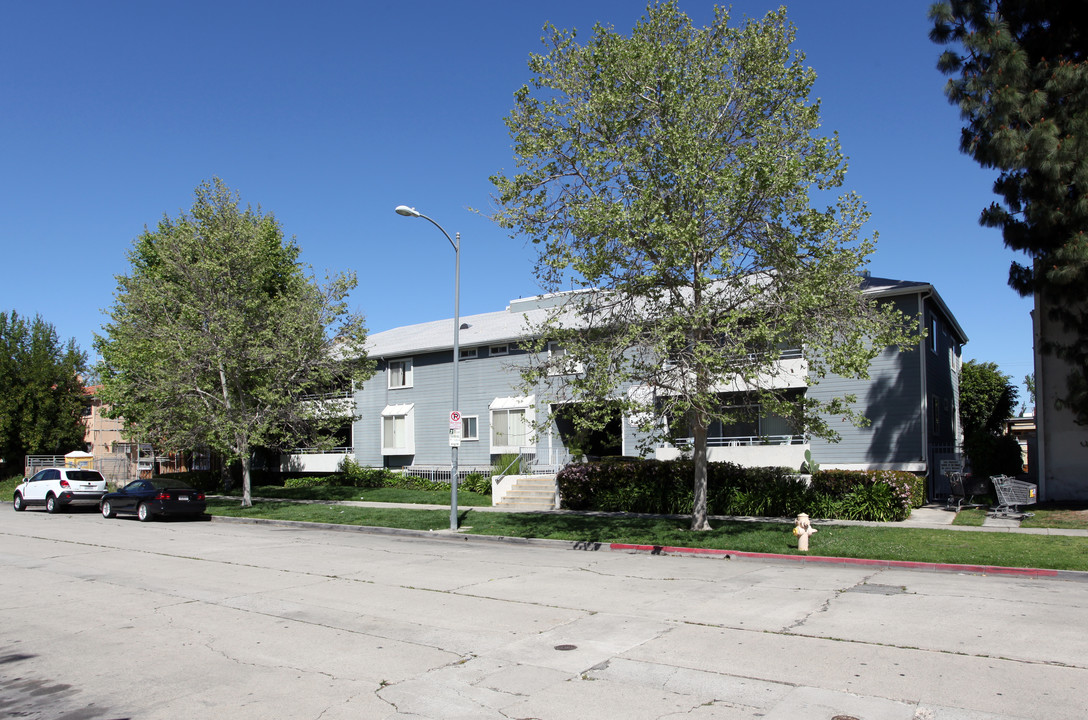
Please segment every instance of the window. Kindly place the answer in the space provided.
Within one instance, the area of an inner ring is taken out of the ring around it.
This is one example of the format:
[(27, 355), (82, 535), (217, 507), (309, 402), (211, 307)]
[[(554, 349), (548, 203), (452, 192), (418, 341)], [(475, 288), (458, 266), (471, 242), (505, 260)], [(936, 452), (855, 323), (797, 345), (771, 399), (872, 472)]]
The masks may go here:
[(938, 347), (937, 339), (938, 335), (938, 321), (935, 316), (931, 317), (930, 326), (927, 338), (927, 343), (930, 350), (936, 354)]
[(412, 358), (388, 361), (388, 388), (392, 389), (401, 388), (409, 388), (413, 386), (412, 367)]
[(567, 350), (554, 340), (547, 344), (550, 366), (549, 375), (559, 375), (578, 374), (583, 372), (584, 368), (581, 363), (571, 361), (567, 356)]
[(414, 455), (414, 404), (386, 405), (381, 414), (381, 443), (383, 455)]
[(527, 444), (527, 425), (525, 421), (525, 408), (492, 411), (492, 446), (522, 446)]
[(533, 426), (535, 419), (535, 413), (533, 407), (535, 396), (496, 398), (490, 405), (490, 437), (492, 454), (519, 452), (522, 448), (535, 445)]
[(478, 416), (462, 416), (462, 440), (469, 441), (475, 441), (479, 439), (478, 434)]
[(509, 348), (508, 344), (504, 344), (500, 345), (494, 345), (490, 346), (489, 351), (489, 356), (498, 356), (507, 355), (509, 352)]
[(460, 348), (459, 352), (461, 360), (472, 359), (476, 359), (478, 356), (478, 348)]

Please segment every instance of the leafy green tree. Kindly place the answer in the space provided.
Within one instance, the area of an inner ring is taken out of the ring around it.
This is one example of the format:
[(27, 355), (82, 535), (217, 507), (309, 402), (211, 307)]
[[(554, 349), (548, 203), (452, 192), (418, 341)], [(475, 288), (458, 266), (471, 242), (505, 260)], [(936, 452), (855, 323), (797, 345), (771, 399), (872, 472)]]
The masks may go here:
[(74, 339), (62, 344), (53, 326), (38, 316), (29, 322), (13, 310), (10, 314), (0, 311), (0, 457), (3, 461), (1, 472), (12, 473), (21, 472), (26, 454), (61, 454), (83, 448), (85, 429), (81, 419), (82, 409), (87, 405), (80, 376), (86, 372), (86, 355), (77, 348)]
[(1012, 416), (1018, 396), (1018, 388), (1010, 382), (1011, 376), (1000, 371), (996, 363), (969, 360), (963, 364), (960, 379), (960, 422), (966, 435), (980, 431), (992, 434), (1000, 434), (1004, 420)]
[(1013, 263), (1008, 283), (1025, 297), (1038, 292), (1045, 300), (1046, 312), (1072, 336), (1068, 342), (1044, 337), (1041, 349), (1066, 361), (1072, 369), (1063, 400), (1081, 424), (1088, 424), (1088, 309), (1083, 290), (1088, 286), (1088, 9), (1080, 0), (947, 0), (933, 4), (929, 13), (934, 25), (929, 37), (938, 43), (952, 46), (941, 54), (937, 67), (951, 77), (945, 88), (949, 100), (959, 108), (966, 123), (961, 136), (961, 149), (982, 166), (1000, 171), (993, 190), (1001, 200), (983, 211), (979, 222), (985, 226), (1001, 229), (1006, 247), (1027, 253), (1028, 263)]
[[(517, 156), (518, 173), (493, 176), (501, 208), (493, 217), (514, 236), (527, 236), (540, 250), (535, 273), (545, 290), (579, 289), (534, 332), (542, 360), (525, 373), (526, 384), (548, 383), (559, 401), (583, 403), (573, 418), (584, 427), (603, 427), (614, 414), (615, 402), (648, 433), (665, 436), (669, 428), (656, 417), (683, 418), (694, 434), (694, 497), (692, 529), (707, 529), (707, 430), (712, 421), (732, 422), (743, 409), (728, 407), (722, 393), (735, 390), (809, 434), (836, 438), (827, 414), (862, 422), (845, 397), (826, 401), (785, 389), (831, 373), (864, 378), (870, 360), (890, 344), (913, 345), (904, 318), (872, 304), (863, 293), (861, 270), (874, 244), (858, 235), (867, 214), (859, 197), (847, 193), (825, 209), (810, 204), (809, 191), (840, 187), (847, 169), (836, 137), (819, 136), (819, 102), (808, 99), (815, 76), (800, 53), (790, 53), (795, 31), (782, 11), (730, 28), (728, 10), (717, 8), (713, 25), (697, 29), (673, 1), (651, 6), (628, 38), (598, 24), (587, 42), (579, 45), (575, 32), (546, 27), (546, 54), (530, 56), (531, 83), (517, 91), (507, 123)], [(810, 375), (791, 367), (780, 361), (782, 349), (805, 347)]]
[(372, 370), (363, 349), (366, 333), (361, 316), (348, 312), (345, 296), (355, 284), (354, 275), (340, 275), (318, 285), (298, 261), (299, 247), (293, 240), (286, 241), (275, 217), (247, 207), (241, 210), (239, 196), (217, 179), (196, 188), (193, 209), (174, 218), (164, 217), (155, 230), (145, 230), (130, 250), (131, 273), (117, 278), (118, 286), (105, 336), (95, 337), (101, 359), (98, 369), (104, 387), (100, 397), (124, 420), (130, 437), (177, 448), (209, 447), (243, 464), (243, 506), (250, 506), (250, 461), (253, 448), (332, 444), (331, 434), (353, 411), (347, 406), (306, 400), (352, 378), (363, 381)]
[[(1034, 373), (1030, 373), (1025, 375), (1023, 383), (1028, 393), (1029, 399), (1031, 404), (1030, 407), (1034, 408), (1036, 401), (1036, 394)], [(1021, 414), (1023, 415), (1027, 412), (1028, 406), (1024, 405), (1021, 409)]]
[(1010, 382), (1011, 376), (1000, 371), (996, 363), (970, 360), (963, 364), (960, 379), (960, 421), (963, 429), (966, 455), (971, 459), (972, 470), (976, 476), (988, 477), (995, 474), (1017, 474), (1023, 469), (1020, 449), (1016, 439), (1003, 434), (1003, 422), (1012, 416), (1018, 395), (1018, 388)]

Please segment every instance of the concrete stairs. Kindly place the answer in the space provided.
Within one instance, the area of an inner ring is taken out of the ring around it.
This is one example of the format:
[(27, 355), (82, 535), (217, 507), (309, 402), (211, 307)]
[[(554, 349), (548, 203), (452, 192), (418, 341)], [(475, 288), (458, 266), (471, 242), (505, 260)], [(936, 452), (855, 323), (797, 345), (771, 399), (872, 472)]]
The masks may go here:
[(513, 510), (555, 510), (556, 481), (554, 476), (520, 476), (513, 479), (513, 484), (506, 492), (501, 501), (497, 502), (494, 506)]

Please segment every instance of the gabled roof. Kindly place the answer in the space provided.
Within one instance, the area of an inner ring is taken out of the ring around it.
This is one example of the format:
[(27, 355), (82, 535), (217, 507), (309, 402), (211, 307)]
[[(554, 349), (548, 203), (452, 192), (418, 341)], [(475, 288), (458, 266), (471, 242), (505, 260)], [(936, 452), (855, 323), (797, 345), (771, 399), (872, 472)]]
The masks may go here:
[(922, 282), (894, 280), (867, 276), (863, 279), (862, 286), (863, 291), (882, 297), (890, 297), (899, 295), (916, 294), (928, 295), (938, 307), (952, 330), (956, 334), (958, 342), (962, 345), (968, 343), (968, 337), (933, 285)]
[[(561, 305), (577, 295), (592, 291), (581, 290), (535, 296), (511, 301), (505, 310), (460, 317), (459, 345), (463, 348), (518, 342), (525, 337), (528, 329), (543, 322), (554, 307)], [(453, 349), (453, 318), (405, 326), (371, 334), (367, 341), (367, 352), (371, 358), (394, 357)], [(931, 296), (963, 343), (967, 343), (967, 337), (932, 285), (922, 282), (905, 281), (883, 278), (865, 277), (862, 282), (863, 291), (880, 297), (910, 294), (927, 294)]]

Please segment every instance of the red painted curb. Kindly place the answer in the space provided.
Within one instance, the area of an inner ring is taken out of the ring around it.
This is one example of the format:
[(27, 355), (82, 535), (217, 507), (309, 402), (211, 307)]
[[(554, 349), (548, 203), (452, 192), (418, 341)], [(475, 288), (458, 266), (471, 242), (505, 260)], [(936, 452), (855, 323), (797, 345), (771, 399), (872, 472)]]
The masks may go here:
[(789, 561), (805, 563), (853, 565), (928, 570), (939, 572), (960, 572), (1028, 577), (1059, 577), (1062, 571), (1046, 569), (940, 563), (932, 563), (917, 561), (905, 561), (799, 555), (794, 555), (701, 548), (694, 548), (613, 543), (608, 546), (614, 551), (648, 552), (654, 554), (703, 555), (764, 560)]

